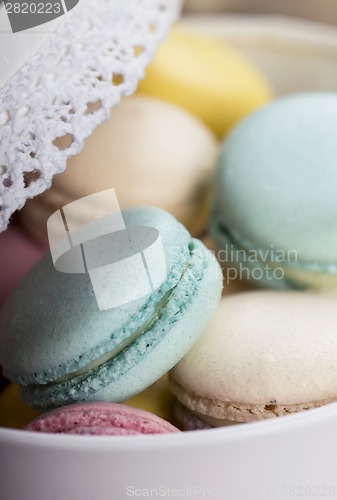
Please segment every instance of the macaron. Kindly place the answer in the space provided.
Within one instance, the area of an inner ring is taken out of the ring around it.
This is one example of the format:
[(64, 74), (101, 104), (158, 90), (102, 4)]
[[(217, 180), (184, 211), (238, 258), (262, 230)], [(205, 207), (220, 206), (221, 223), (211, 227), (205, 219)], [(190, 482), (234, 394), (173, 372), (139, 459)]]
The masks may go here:
[(40, 243), (47, 245), (47, 220), (52, 213), (71, 202), (91, 194), (110, 188), (115, 189), (122, 209), (144, 205), (158, 206), (171, 213), (195, 235), (199, 234), (205, 226), (208, 218), (210, 202), (210, 189), (215, 168), (218, 151), (218, 143), (213, 133), (199, 120), (186, 111), (172, 104), (147, 96), (139, 95), (123, 99), (120, 105), (113, 110), (110, 119), (102, 125), (86, 140), (84, 148), (78, 155), (68, 160), (67, 169), (61, 174), (54, 177), (52, 187), (40, 196), (28, 202), (19, 215), (22, 226)]
[(114, 403), (96, 402), (90, 403), (80, 403), (71, 405), (53, 410), (38, 417), (26, 426), (25, 430), (33, 432), (56, 433), (81, 435), (92, 436), (118, 436), (148, 434), (158, 434), (180, 432), (174, 426), (149, 412)]
[(4, 302), (30, 268), (43, 256), (44, 250), (38, 246), (26, 236), (22, 230), (13, 224), (4, 232), (0, 234), (0, 309)]
[(166, 41), (159, 48), (156, 56), (146, 72), (145, 79), (139, 83), (138, 91), (152, 96), (156, 96), (179, 105), (200, 118), (219, 138), (223, 138), (232, 127), (246, 115), (270, 100), (271, 96), (270, 86), (266, 79), (256, 67), (246, 58), (221, 39), (197, 35), (182, 29), (174, 29)]
[[(170, 372), (170, 385), (174, 394), (185, 409), (212, 427), (226, 425), (230, 422), (242, 423), (274, 418), (314, 408), (337, 401), (337, 318), (336, 297), (329, 295), (288, 291), (251, 291), (222, 299), (205, 332), (191, 350)], [(191, 429), (191, 418), (187, 423)]]
[[(205, 329), (221, 296), (222, 284), (221, 270), (214, 256), (199, 240), (193, 239), (185, 228), (171, 215), (158, 208), (144, 207), (125, 210), (122, 215), (130, 238), (134, 227), (148, 228), (160, 235), (164, 256), (155, 251), (153, 245), (134, 256), (120, 260), (112, 283), (103, 281), (110, 268), (106, 266), (97, 269), (98, 274), (57, 271), (50, 255), (46, 255), (26, 276), (0, 313), (0, 362), (7, 377), (21, 386), (21, 394), (25, 402), (35, 408), (46, 409), (82, 401), (102, 401), (119, 402), (124, 401), (143, 391), (168, 371), (185, 355)], [(164, 261), (166, 271), (159, 287), (144, 288), (144, 294), (104, 309), (97, 294), (97, 288), (105, 299), (128, 297), (141, 289), (143, 281), (154, 277), (153, 271), (162, 271)], [(114, 251), (113, 240), (104, 237), (94, 240), (95, 259), (102, 258), (106, 264)], [(147, 265), (140, 267), (143, 257)], [(125, 280), (125, 268), (129, 272)], [(108, 241), (108, 250), (104, 245)]]
[(236, 270), (238, 276), (244, 279), (250, 279), (263, 286), (279, 288), (312, 288), (321, 289), (337, 286), (337, 209), (336, 196), (337, 174), (336, 164), (337, 144), (333, 130), (337, 121), (337, 93), (316, 92), (297, 94), (281, 98), (249, 116), (236, 127), (223, 144), (218, 164), (214, 186), (213, 212), (211, 222), (211, 233), (218, 249), (228, 266)]

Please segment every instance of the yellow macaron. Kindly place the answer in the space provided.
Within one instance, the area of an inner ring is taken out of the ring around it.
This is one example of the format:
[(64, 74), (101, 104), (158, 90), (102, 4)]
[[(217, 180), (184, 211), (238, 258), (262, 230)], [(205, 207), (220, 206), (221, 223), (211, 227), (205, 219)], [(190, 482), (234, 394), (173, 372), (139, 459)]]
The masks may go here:
[(223, 41), (193, 34), (176, 28), (159, 49), (154, 60), (147, 70), (145, 78), (140, 84), (138, 88), (140, 92), (156, 96), (181, 106), (193, 113), (205, 122), (214, 132), (218, 137), (222, 138), (232, 126), (247, 114), (269, 101), (272, 93), (269, 85), (266, 79), (250, 61)]

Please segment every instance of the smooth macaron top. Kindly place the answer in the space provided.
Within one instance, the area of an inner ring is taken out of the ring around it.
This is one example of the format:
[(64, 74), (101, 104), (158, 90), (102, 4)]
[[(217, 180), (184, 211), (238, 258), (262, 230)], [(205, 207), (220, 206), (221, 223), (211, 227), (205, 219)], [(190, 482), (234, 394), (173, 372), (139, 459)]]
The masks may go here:
[[(0, 315), (0, 363), (9, 377), (23, 385), (43, 384), (57, 380), (81, 369), (120, 346), (136, 332), (140, 333), (147, 328), (155, 316), (166, 293), (177, 285), (187, 266), (190, 255), (189, 248), (191, 237), (184, 227), (171, 216), (160, 209), (144, 207), (123, 212), (124, 220), (127, 228), (133, 226), (149, 226), (157, 229), (161, 236), (167, 264), (167, 277), (162, 286), (151, 294), (125, 305), (102, 311), (99, 310), (92, 285), (88, 274), (67, 274), (55, 270), (50, 254), (46, 256), (30, 271), (9, 300)], [(129, 287), (131, 283), (125, 283), (125, 288)]]
[(294, 292), (253, 291), (224, 298), (218, 306), (205, 332), (189, 352), (171, 371), (172, 378), (189, 394), (190, 398), (206, 398), (216, 406), (217, 402), (224, 403), (255, 405), (296, 405), (306, 403), (327, 402), (337, 400), (337, 313), (336, 296)]
[(318, 93), (299, 94), (281, 98), (249, 116), (235, 128), (223, 145), (216, 174), (214, 217), (218, 225), (228, 232), (237, 245), (246, 249), (266, 249), (291, 250), (297, 253), (297, 261), (303, 265), (316, 266), (315, 270), (337, 267), (337, 207), (336, 198), (337, 170), (336, 166), (337, 144), (335, 131), (337, 120), (337, 93)]

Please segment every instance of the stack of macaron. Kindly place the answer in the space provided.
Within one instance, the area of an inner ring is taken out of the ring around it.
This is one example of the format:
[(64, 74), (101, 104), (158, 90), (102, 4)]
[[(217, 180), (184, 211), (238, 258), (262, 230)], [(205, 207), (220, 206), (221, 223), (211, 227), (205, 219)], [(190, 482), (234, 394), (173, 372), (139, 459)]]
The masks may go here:
[[(23, 403), (43, 414), (29, 414), (21, 426), (31, 431), (94, 435), (148, 434), (203, 429), (262, 420), (287, 415), (337, 401), (336, 343), (337, 232), (336, 171), (337, 144), (333, 133), (337, 119), (337, 94), (317, 92), (284, 97), (272, 101), (268, 83), (255, 67), (222, 42), (175, 30), (163, 45), (135, 96), (125, 99), (108, 122), (97, 129), (78, 156), (70, 160), (66, 171), (56, 177), (50, 190), (28, 204), (20, 215), (20, 224), (43, 246), (47, 246), (47, 221), (52, 214), (71, 205), (77, 226), (84, 226), (89, 212), (73, 202), (109, 188), (115, 188), (128, 235), (124, 242), (130, 262), (134, 249), (145, 267), (151, 290), (125, 301), (140, 288), (142, 280), (138, 266), (109, 291), (103, 271), (93, 277), (93, 267), (83, 272), (62, 272), (49, 252), (30, 270), (0, 310), (0, 363), (6, 377), (19, 386)], [(146, 254), (144, 241), (133, 240), (137, 228), (148, 228), (160, 235), (163, 257), (153, 250)], [(106, 266), (116, 240), (102, 237), (92, 246)], [(0, 407), (19, 403), (15, 386), (8, 386), (0, 400)], [(111, 293), (118, 303), (113, 307), (101, 307), (96, 292), (100, 284), (105, 301)], [(157, 272), (165, 261), (165, 272), (155, 287), (152, 271)], [(100, 229), (107, 236), (109, 221), (103, 219)], [(0, 425), (7, 425), (0, 411)]]

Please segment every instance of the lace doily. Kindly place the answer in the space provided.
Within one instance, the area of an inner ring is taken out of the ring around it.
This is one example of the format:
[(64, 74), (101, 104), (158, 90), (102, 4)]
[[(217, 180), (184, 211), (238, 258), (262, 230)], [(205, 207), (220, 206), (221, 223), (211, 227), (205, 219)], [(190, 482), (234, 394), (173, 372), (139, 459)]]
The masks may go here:
[(80, 152), (86, 139), (98, 125), (109, 118), (111, 110), (119, 101), (121, 96), (133, 93), (139, 80), (143, 77), (145, 68), (152, 58), (157, 45), (166, 35), (172, 22), (178, 13), (180, 0), (81, 0), (79, 6), (65, 16), (57, 31), (52, 34), (34, 56), (11, 77), (0, 91), (0, 232), (6, 229), (9, 220), (14, 211), (23, 207), (27, 199), (36, 196), (50, 187), (53, 176), (64, 171), (68, 158)]

